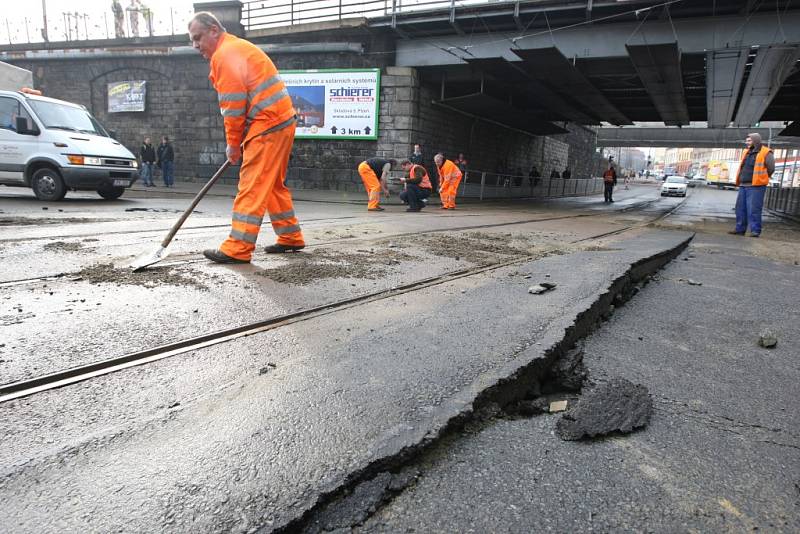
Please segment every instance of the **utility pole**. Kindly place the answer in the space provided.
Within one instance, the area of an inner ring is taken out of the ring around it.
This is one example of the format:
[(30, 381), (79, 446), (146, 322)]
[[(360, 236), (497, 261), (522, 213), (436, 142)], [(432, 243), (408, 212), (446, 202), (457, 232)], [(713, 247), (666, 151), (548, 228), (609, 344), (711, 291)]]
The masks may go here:
[(42, 36), (45, 42), (49, 41), (48, 35), (47, 16), (46, 11), (47, 9), (46, 4), (46, 0), (42, 0), (43, 25), (42, 30)]

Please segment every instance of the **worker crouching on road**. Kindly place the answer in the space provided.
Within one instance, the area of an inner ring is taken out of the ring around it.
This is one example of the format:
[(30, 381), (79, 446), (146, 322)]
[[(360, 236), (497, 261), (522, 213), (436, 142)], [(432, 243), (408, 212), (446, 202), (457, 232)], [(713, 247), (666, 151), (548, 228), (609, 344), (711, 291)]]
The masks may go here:
[(264, 249), (269, 253), (297, 251), (305, 247), (303, 236), (293, 209), (291, 194), (285, 186), (284, 181), (295, 134), (295, 111), (290, 97), (273, 62), (263, 51), (251, 43), (229, 34), (213, 14), (199, 11), (189, 22), (189, 33), (193, 45), (210, 63), (210, 80), (217, 92), (221, 113), (223, 117), (227, 144), (226, 156), (231, 165), (242, 161), (239, 176), (238, 192), (233, 204), (232, 229), (229, 236), (217, 250), (205, 250), (204, 254), (208, 259), (220, 263), (250, 263), (265, 212), (268, 212), (273, 229), (277, 235), (277, 243)]
[(462, 178), (462, 172), (456, 164), (449, 160), (446, 160), (442, 153), (439, 153), (434, 156), (434, 161), (437, 167), (439, 178), (439, 191), (442, 205), (440, 209), (455, 209), (456, 205), (455, 201), (459, 184)]
[(749, 225), (751, 237), (759, 237), (762, 229), (762, 216), (763, 202), (767, 186), (775, 168), (774, 154), (770, 148), (762, 145), (761, 135), (757, 133), (752, 133), (747, 136), (745, 143), (747, 148), (744, 152), (737, 176), (736, 183), (739, 188), (736, 203), (736, 229), (728, 233), (739, 235), (744, 235)]
[(397, 161), (393, 159), (384, 159), (376, 157), (361, 162), (358, 167), (358, 172), (363, 182), (368, 195), (368, 211), (382, 211), (385, 209), (380, 207), (381, 193), (382, 191), (387, 198), (389, 195), (387, 181), (391, 170), (393, 166), (397, 165)]
[(400, 165), (407, 174), (402, 180), (406, 183), (404, 190), (400, 195), (401, 200), (409, 205), (407, 212), (418, 212), (426, 206), (423, 200), (430, 196), (432, 189), (430, 178), (425, 168), (421, 165), (414, 164), (407, 160), (403, 160)]

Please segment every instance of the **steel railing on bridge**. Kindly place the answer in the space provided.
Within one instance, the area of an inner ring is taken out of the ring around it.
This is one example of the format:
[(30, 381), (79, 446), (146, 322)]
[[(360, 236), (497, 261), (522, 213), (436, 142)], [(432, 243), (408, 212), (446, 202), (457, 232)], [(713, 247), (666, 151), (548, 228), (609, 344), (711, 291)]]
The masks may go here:
[(244, 2), (241, 22), (247, 30), (344, 19), (355, 17), (375, 18), (424, 11), (454, 10), (477, 6), (510, 4), (518, 4), (520, 0), (273, 0)]

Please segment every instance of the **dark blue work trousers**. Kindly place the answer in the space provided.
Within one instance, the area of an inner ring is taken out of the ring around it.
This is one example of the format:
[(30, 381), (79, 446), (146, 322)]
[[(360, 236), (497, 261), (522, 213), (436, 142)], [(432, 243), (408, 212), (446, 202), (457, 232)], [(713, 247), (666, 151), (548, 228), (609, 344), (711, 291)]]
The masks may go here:
[(760, 235), (762, 228), (762, 211), (764, 198), (766, 190), (766, 186), (740, 186), (736, 202), (736, 225), (735, 232), (744, 233), (749, 226), (751, 234)]

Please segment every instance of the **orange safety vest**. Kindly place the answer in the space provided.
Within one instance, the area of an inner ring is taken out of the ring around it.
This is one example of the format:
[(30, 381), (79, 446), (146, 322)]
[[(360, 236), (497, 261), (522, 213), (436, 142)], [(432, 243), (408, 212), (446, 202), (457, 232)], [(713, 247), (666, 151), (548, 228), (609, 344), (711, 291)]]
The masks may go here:
[(445, 160), (441, 167), (437, 167), (440, 179), (440, 185), (443, 181), (455, 179), (459, 179), (462, 177), (462, 173), (458, 167), (450, 160)]
[[(769, 153), (772, 152), (770, 148), (762, 145), (755, 159), (752, 181), (752, 186), (763, 186), (769, 184), (769, 176), (766, 164), (766, 158)], [(749, 150), (745, 150), (743, 154), (739, 169), (737, 173), (736, 184), (738, 187), (740, 184), (740, 177), (743, 166)]]
[(609, 169), (605, 171), (603, 175), (604, 183), (609, 184), (613, 184), (616, 174), (612, 169)]
[(225, 32), (221, 37), (217, 47), (211, 58), (209, 79), (217, 92), (221, 114), (223, 115), (227, 142), (228, 146), (238, 146), (265, 131), (292, 119), (295, 114), (291, 99), (274, 63), (263, 51), (253, 44)]
[(423, 166), (414, 164), (409, 171), (409, 177), (414, 178), (414, 172), (417, 167), (421, 168), (425, 172), (421, 182), (417, 185), (422, 188), (432, 189), (432, 185), (427, 171)]

